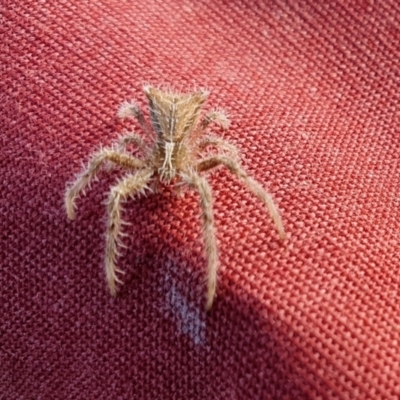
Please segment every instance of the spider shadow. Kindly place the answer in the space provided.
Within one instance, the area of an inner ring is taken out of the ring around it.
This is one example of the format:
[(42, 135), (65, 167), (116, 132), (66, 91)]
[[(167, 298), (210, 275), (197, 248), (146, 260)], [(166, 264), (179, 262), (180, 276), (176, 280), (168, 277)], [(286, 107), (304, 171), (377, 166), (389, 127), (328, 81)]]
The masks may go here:
[[(203, 252), (200, 215), (197, 195), (192, 193), (181, 197), (175, 196), (169, 187), (160, 193), (139, 198), (126, 204), (124, 208), (124, 219), (130, 223), (125, 242), (127, 249), (121, 254), (120, 265), (125, 272), (118, 296), (120, 304), (146, 304), (137, 323), (148, 325), (159, 332), (163, 329), (153, 354), (164, 353), (165, 360), (174, 359), (176, 349), (207, 371), (206, 375), (196, 373), (196, 369), (187, 369), (188, 381), (195, 382), (207, 398), (261, 398), (292, 398), (305, 399), (310, 397), (309, 388), (328, 391), (329, 387), (323, 378), (309, 378), (310, 373), (305, 363), (307, 350), (298, 340), (293, 327), (284, 322), (277, 310), (280, 306), (270, 307), (243, 291), (240, 285), (233, 285), (231, 281), (219, 280), (219, 294), (210, 313), (204, 311), (206, 288), (205, 284), (206, 262)], [(177, 373), (172, 363), (164, 362), (162, 370), (165, 386)], [(134, 377), (133, 391), (138, 391), (140, 385)], [(154, 323), (154, 313), (160, 317)], [(215, 378), (210, 383), (209, 374)], [(157, 384), (153, 389), (156, 397)], [(191, 398), (200, 398), (193, 393)]]
[[(155, 399), (160, 393), (175, 393), (171, 383), (181, 378), (179, 368), (171, 361), (177, 358), (177, 351), (182, 358), (191, 360), (190, 366), (185, 367), (185, 380), (193, 385), (184, 386), (188, 398), (251, 399), (310, 399), (310, 389), (329, 390), (322, 377), (311, 376), (306, 362), (307, 344), (299, 342), (294, 327), (284, 322), (277, 311), (243, 292), (241, 288), (221, 279), (219, 283), (219, 294), (210, 313), (205, 311), (204, 260), (185, 251), (181, 242), (176, 251), (171, 250), (169, 240), (161, 240), (159, 246), (164, 249), (162, 254), (153, 253), (149, 247), (138, 256), (132, 253), (128, 255), (127, 265), (130, 270), (126, 276), (125, 285), (121, 289), (120, 303), (143, 303), (140, 318), (132, 323), (138, 324), (146, 331), (157, 331), (158, 341), (151, 344), (150, 358), (163, 354), (160, 369), (160, 382), (152, 388)], [(132, 374), (132, 392), (140, 392), (141, 385), (136, 374)], [(148, 347), (147, 341), (141, 344), (141, 338), (136, 345), (139, 349)], [(201, 366), (200, 370), (192, 365)], [(196, 392), (191, 392), (193, 386)]]
[[(191, 360), (184, 370), (185, 380), (179, 384), (186, 394), (185, 398), (273, 399), (290, 398), (303, 399), (310, 398), (310, 387), (329, 397), (328, 386), (323, 377), (312, 375), (307, 364), (307, 342), (299, 340), (294, 327), (289, 325), (277, 310), (281, 308), (278, 297), (263, 301), (253, 296), (246, 288), (252, 280), (234, 278), (246, 261), (239, 259), (233, 273), (220, 272), (218, 296), (210, 313), (205, 312), (206, 272), (198, 194), (190, 190), (182, 197), (177, 197), (170, 188), (166, 188), (160, 193), (136, 198), (123, 203), (123, 220), (132, 224), (124, 228), (126, 235), (124, 242), (127, 248), (122, 251), (118, 260), (119, 266), (126, 273), (121, 276), (123, 283), (115, 300), (109, 297), (104, 284), (104, 314), (118, 325), (122, 331), (131, 333), (132, 340), (125, 343), (119, 342), (118, 329), (110, 340), (121, 343), (117, 354), (129, 355), (129, 368), (115, 372), (115, 378), (132, 381), (131, 393), (140, 393), (146, 386), (137, 367), (157, 358), (159, 380), (152, 385), (150, 397), (158, 398), (161, 393), (176, 393), (174, 382), (180, 381), (182, 372), (178, 367), (177, 352), (183, 360)], [(81, 213), (86, 215), (85, 208), (96, 207), (96, 212), (89, 213), (95, 221), (101, 210), (95, 194), (93, 198), (82, 201)], [(230, 251), (228, 245), (221, 239), (220, 248), (221, 260), (226, 266), (237, 258), (233, 253), (232, 259), (224, 255)], [(240, 236), (246, 228), (244, 221), (234, 227), (236, 235)], [(271, 241), (271, 249), (280, 242), (277, 238)], [(110, 182), (104, 181), (103, 189), (112, 185), (110, 176)], [(143, 332), (156, 332), (157, 341), (152, 333), (143, 336)], [(216, 190), (216, 203), (219, 198)], [(219, 219), (216, 211), (216, 224)], [(230, 214), (224, 218), (232, 219)], [(238, 214), (235, 208), (232, 214)], [(120, 319), (115, 316), (125, 316)]]

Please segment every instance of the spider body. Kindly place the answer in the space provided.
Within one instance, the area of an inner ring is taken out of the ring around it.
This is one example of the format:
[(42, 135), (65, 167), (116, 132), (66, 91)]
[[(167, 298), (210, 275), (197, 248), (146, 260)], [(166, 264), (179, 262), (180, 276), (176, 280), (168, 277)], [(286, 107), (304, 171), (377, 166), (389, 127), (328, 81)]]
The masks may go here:
[[(207, 260), (207, 309), (211, 308), (216, 291), (218, 260), (213, 218), (211, 189), (204, 175), (208, 171), (221, 165), (226, 167), (244, 183), (267, 207), (281, 237), (286, 237), (279, 213), (270, 195), (240, 167), (236, 148), (221, 138), (202, 135), (212, 122), (227, 130), (229, 123), (228, 119), (222, 111), (211, 111), (200, 120), (201, 110), (208, 96), (208, 92), (201, 90), (191, 93), (180, 93), (145, 85), (144, 92), (148, 99), (151, 127), (147, 122), (142, 112), (135, 102), (124, 102), (118, 110), (118, 117), (123, 118), (136, 118), (141, 126), (145, 134), (144, 138), (132, 132), (122, 137), (110, 148), (103, 149), (93, 154), (88, 165), (66, 191), (65, 201), (68, 218), (74, 219), (75, 201), (81, 191), (86, 188), (105, 162), (112, 165), (119, 166), (129, 171), (109, 192), (107, 204), (108, 223), (107, 228), (105, 265), (107, 280), (111, 294), (116, 295), (116, 282), (122, 283), (117, 273), (121, 273), (116, 264), (120, 241), (122, 220), (121, 215), (121, 205), (128, 197), (151, 189), (156, 190), (160, 183), (184, 184), (197, 190), (200, 195), (200, 203)], [(141, 158), (135, 157), (126, 150), (129, 143), (136, 145), (143, 155)], [(216, 154), (200, 155), (209, 145), (220, 151)]]
[(171, 182), (175, 177), (189, 167), (192, 167), (191, 162), (195, 161), (193, 150), (190, 145), (190, 138), (198, 122), (201, 108), (207, 97), (208, 93), (204, 91), (200, 91), (192, 94), (177, 94), (169, 92), (163, 92), (151, 87), (146, 87), (145, 92), (149, 101), (150, 116), (153, 129), (156, 135), (156, 139), (152, 157), (154, 170), (158, 172), (160, 180), (167, 183)]

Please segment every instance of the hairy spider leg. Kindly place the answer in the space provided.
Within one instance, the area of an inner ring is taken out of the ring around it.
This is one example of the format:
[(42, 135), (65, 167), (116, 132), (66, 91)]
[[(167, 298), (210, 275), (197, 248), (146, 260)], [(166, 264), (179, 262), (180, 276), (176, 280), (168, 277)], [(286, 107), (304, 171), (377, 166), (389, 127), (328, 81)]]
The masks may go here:
[(228, 129), (230, 123), (229, 118), (225, 112), (226, 111), (220, 110), (211, 110), (205, 115), (200, 124), (200, 129), (204, 130), (212, 123), (214, 123), (224, 129)]
[(148, 146), (143, 138), (134, 132), (126, 132), (124, 136), (119, 137), (116, 142), (116, 150), (119, 151), (125, 151), (128, 145), (132, 143), (138, 147), (139, 149), (145, 153), (147, 153), (148, 149)]
[(234, 146), (225, 140), (217, 137), (211, 136), (207, 136), (202, 139), (198, 144), (198, 148), (200, 151), (205, 149), (205, 148), (209, 146), (213, 146), (227, 152), (229, 155), (235, 159), (238, 159), (238, 151), (235, 146)]
[(133, 196), (137, 194), (142, 193), (147, 189), (149, 189), (147, 185), (153, 175), (153, 171), (147, 169), (143, 169), (134, 174), (131, 174), (122, 179), (118, 184), (111, 188), (108, 199), (107, 206), (108, 222), (107, 227), (105, 265), (106, 276), (110, 292), (114, 297), (116, 294), (116, 282), (121, 283), (116, 273), (123, 273), (116, 265), (116, 261), (118, 254), (118, 247), (121, 243), (119, 237), (123, 221), (121, 217), (121, 204), (129, 196)]
[(281, 239), (285, 239), (286, 236), (281, 218), (277, 208), (271, 196), (263, 189), (259, 183), (252, 178), (242, 169), (237, 161), (223, 156), (211, 156), (200, 161), (197, 166), (197, 171), (202, 172), (207, 171), (220, 165), (223, 165), (246, 185), (250, 191), (254, 193), (266, 206), (273, 221), (277, 229)]
[(150, 137), (154, 138), (155, 134), (150, 125), (146, 120), (142, 111), (135, 100), (128, 101), (124, 101), (120, 106), (117, 112), (117, 116), (121, 119), (132, 118), (136, 118), (139, 124), (142, 128), (145, 133)]
[(191, 173), (183, 174), (181, 176), (184, 182), (190, 187), (197, 189), (200, 196), (201, 216), (203, 224), (203, 233), (205, 244), (205, 250), (207, 258), (208, 267), (207, 268), (207, 299), (206, 308), (208, 311), (211, 307), (215, 296), (217, 281), (218, 259), (217, 247), (214, 227), (214, 223), (212, 205), (212, 194), (210, 186), (205, 178), (192, 171)]
[(138, 169), (144, 167), (144, 162), (127, 154), (122, 154), (110, 149), (102, 149), (92, 155), (87, 167), (79, 174), (72, 186), (67, 189), (65, 197), (65, 204), (68, 216), (71, 220), (75, 218), (75, 201), (81, 191), (82, 191), (89, 185), (91, 181), (96, 175), (105, 161), (108, 161), (128, 169)]

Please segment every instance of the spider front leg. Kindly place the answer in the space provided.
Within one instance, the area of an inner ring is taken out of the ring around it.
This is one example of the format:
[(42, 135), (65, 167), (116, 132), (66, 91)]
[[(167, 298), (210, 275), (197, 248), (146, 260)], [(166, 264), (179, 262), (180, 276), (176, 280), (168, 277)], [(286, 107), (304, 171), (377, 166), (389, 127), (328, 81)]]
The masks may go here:
[(119, 165), (129, 169), (138, 169), (144, 167), (144, 162), (127, 154), (120, 153), (110, 149), (102, 149), (94, 154), (91, 158), (87, 167), (77, 178), (73, 184), (67, 190), (65, 196), (65, 205), (68, 216), (71, 220), (75, 218), (75, 201), (81, 191), (83, 191), (90, 183), (90, 182), (96, 175), (105, 161), (109, 161), (117, 165)]
[(219, 126), (224, 130), (228, 129), (230, 122), (228, 117), (224, 111), (220, 110), (212, 110), (205, 115), (198, 125), (194, 133), (193, 132), (192, 139), (194, 140), (200, 137), (208, 127), (210, 124), (214, 123)]
[(223, 156), (211, 156), (200, 161), (197, 166), (197, 171), (202, 172), (207, 171), (220, 165), (224, 165), (226, 167), (243, 182), (244, 182), (250, 191), (251, 191), (265, 204), (269, 211), (271, 217), (277, 229), (281, 239), (285, 239), (286, 236), (281, 218), (277, 208), (271, 196), (264, 190), (260, 184), (248, 175), (246, 171), (242, 169), (237, 161)]
[(121, 119), (132, 118), (136, 118), (145, 133), (151, 137), (155, 136), (154, 135), (150, 125), (145, 119), (143, 113), (138, 105), (134, 99), (130, 101), (124, 101), (120, 106), (117, 112), (117, 116)]
[(222, 110), (212, 110), (206, 114), (200, 124), (200, 126), (203, 131), (212, 123), (214, 123), (219, 126), (223, 129), (225, 130), (229, 128), (230, 121), (226, 113)]
[(207, 272), (207, 298), (206, 309), (209, 310), (211, 308), (216, 291), (217, 280), (218, 260), (217, 246), (214, 228), (214, 223), (212, 205), (212, 196), (211, 189), (205, 178), (193, 172), (189, 174), (182, 174), (183, 181), (189, 186), (197, 189), (200, 195), (200, 203), (202, 212), (201, 216), (203, 223), (203, 232), (205, 244), (205, 249), (208, 263)]
[(235, 146), (234, 146), (225, 140), (218, 137), (210, 136), (208, 136), (204, 138), (198, 143), (198, 148), (200, 151), (205, 149), (206, 147), (210, 146), (214, 146), (214, 147), (222, 150), (227, 152), (232, 158), (237, 159), (238, 157), (238, 152)]
[(144, 189), (148, 189), (147, 185), (153, 174), (153, 172), (148, 170), (141, 170), (133, 175), (129, 175), (122, 180), (115, 186), (111, 188), (107, 204), (108, 222), (107, 228), (105, 264), (106, 276), (110, 292), (114, 297), (116, 293), (116, 282), (122, 283), (116, 274), (123, 272), (116, 267), (116, 261), (118, 254), (118, 247), (121, 243), (119, 237), (123, 222), (121, 218), (121, 203), (129, 196), (133, 196), (139, 193), (144, 193)]
[(118, 151), (125, 151), (128, 145), (132, 143), (132, 144), (136, 145), (138, 149), (142, 151), (144, 153), (146, 153), (148, 149), (146, 142), (137, 134), (133, 132), (131, 132), (118, 138), (116, 142), (116, 147)]

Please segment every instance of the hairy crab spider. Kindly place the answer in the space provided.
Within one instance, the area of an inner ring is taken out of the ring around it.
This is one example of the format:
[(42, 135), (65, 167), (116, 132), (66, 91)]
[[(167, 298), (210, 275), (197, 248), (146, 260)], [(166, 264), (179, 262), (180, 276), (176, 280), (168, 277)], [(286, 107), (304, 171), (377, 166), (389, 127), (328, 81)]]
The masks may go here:
[[(103, 149), (93, 154), (87, 166), (77, 177), (75, 181), (67, 190), (65, 196), (66, 211), (70, 219), (74, 219), (75, 201), (81, 191), (83, 191), (105, 163), (122, 167), (129, 171), (109, 192), (107, 204), (108, 219), (106, 241), (105, 268), (109, 288), (112, 295), (116, 295), (116, 282), (122, 283), (117, 274), (122, 272), (116, 265), (122, 224), (121, 213), (121, 204), (127, 197), (156, 188), (159, 183), (184, 184), (198, 191), (200, 196), (201, 215), (207, 260), (207, 297), (206, 308), (210, 310), (216, 292), (218, 259), (213, 217), (211, 188), (204, 176), (205, 173), (218, 166), (224, 166), (247, 186), (266, 206), (281, 238), (286, 237), (279, 213), (270, 195), (240, 167), (236, 148), (221, 138), (202, 135), (210, 124), (214, 123), (226, 130), (230, 124), (225, 112), (217, 110), (210, 111), (200, 120), (201, 109), (208, 96), (208, 92), (204, 90), (188, 93), (181, 93), (170, 90), (164, 90), (151, 86), (144, 86), (144, 92), (149, 102), (151, 125), (147, 122), (135, 101), (125, 102), (120, 106), (117, 114), (119, 118), (136, 118), (145, 133), (145, 139), (133, 132), (122, 137), (112, 147)], [(136, 158), (127, 151), (127, 146), (131, 142), (143, 152), (143, 158)], [(212, 145), (221, 152), (201, 157), (201, 151)]]

